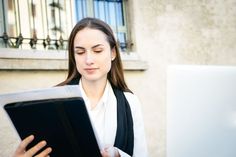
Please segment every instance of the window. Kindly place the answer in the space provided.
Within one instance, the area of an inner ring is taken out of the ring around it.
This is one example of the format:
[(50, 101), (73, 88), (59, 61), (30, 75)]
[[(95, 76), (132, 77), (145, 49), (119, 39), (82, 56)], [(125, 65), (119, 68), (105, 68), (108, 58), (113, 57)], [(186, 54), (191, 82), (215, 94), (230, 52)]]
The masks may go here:
[(35, 49), (67, 49), (67, 40), (70, 32), (75, 23), (76, 22), (85, 17), (96, 17), (108, 23), (112, 28), (116, 36), (122, 51), (127, 51), (129, 38), (128, 30), (127, 26), (125, 2), (124, 0), (43, 0), (2, 0), (0, 3), (1, 10), (0, 19), (0, 46), (8, 48)]
[[(130, 52), (132, 53), (121, 53), (121, 57), (124, 63), (124, 69), (129, 70), (143, 70), (147, 69), (147, 63), (140, 60), (139, 56), (135, 53), (131, 52), (132, 43), (130, 39), (130, 33), (127, 21), (127, 0), (0, 0), (0, 62), (2, 63), (0, 69), (44, 69), (52, 69), (63, 70), (67, 69), (67, 61), (66, 57), (67, 41), (70, 32), (77, 21), (84, 17), (95, 17), (107, 22), (112, 28), (120, 44), (121, 52)], [(52, 62), (49, 64), (45, 64), (45, 62)]]

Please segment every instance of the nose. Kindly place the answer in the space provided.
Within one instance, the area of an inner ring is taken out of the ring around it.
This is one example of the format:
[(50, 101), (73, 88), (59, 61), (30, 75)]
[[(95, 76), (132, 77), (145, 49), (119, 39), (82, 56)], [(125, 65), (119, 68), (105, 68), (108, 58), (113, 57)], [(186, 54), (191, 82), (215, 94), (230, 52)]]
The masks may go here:
[(94, 63), (94, 61), (93, 56), (91, 52), (87, 51), (86, 55), (86, 59), (85, 60), (87, 61), (85, 61), (87, 65), (90, 65)]

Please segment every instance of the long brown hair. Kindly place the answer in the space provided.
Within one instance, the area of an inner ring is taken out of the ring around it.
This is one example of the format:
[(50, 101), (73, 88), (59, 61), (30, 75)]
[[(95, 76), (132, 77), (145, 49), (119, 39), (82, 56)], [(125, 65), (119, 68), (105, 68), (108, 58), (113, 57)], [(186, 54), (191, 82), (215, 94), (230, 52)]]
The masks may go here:
[(69, 57), (68, 72), (67, 79), (58, 85), (65, 85), (72, 81), (72, 80), (77, 79), (79, 80), (81, 78), (81, 74), (77, 71), (75, 59), (74, 54), (74, 39), (77, 33), (81, 30), (85, 28), (89, 28), (99, 30), (103, 32), (106, 36), (109, 43), (111, 49), (113, 49), (114, 48), (116, 52), (116, 56), (114, 60), (113, 60), (111, 64), (111, 68), (107, 76), (108, 79), (112, 86), (117, 88), (123, 91), (131, 92), (131, 91), (128, 87), (124, 79), (123, 67), (122, 64), (119, 49), (112, 30), (109, 25), (104, 22), (101, 20), (94, 18), (87, 17), (78, 22), (74, 27), (70, 35), (68, 42), (68, 59)]

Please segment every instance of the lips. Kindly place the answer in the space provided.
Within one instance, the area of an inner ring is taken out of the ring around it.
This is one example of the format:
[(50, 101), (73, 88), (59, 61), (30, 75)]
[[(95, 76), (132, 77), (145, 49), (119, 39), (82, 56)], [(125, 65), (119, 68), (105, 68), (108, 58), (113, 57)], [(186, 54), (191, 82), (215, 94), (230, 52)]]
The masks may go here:
[(93, 73), (99, 68), (85, 68), (84, 70), (88, 73)]

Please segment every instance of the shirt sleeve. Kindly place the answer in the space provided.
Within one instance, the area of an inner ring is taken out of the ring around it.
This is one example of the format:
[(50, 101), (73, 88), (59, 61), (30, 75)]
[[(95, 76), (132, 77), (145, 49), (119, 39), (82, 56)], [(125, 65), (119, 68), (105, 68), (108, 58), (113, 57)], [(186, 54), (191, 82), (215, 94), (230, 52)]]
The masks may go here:
[(115, 147), (118, 151), (120, 155), (120, 157), (130, 157), (130, 155), (129, 155), (118, 148)]
[[(135, 94), (125, 92), (126, 99), (128, 100), (131, 110), (133, 119), (134, 129), (134, 144), (133, 157), (147, 157), (148, 155), (147, 146), (146, 142), (144, 125), (142, 113), (141, 108), (141, 104), (137, 96), (133, 95)], [(118, 149), (119, 153), (120, 153), (121, 157), (128, 157), (130, 156)]]

